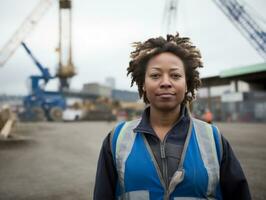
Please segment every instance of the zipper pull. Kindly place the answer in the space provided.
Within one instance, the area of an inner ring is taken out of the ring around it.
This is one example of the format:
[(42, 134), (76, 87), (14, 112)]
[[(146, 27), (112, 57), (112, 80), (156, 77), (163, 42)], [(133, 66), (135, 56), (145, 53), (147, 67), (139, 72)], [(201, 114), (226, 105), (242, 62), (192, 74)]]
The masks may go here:
[(164, 159), (166, 158), (165, 151), (165, 145), (161, 144), (160, 147), (161, 154), (161, 158)]

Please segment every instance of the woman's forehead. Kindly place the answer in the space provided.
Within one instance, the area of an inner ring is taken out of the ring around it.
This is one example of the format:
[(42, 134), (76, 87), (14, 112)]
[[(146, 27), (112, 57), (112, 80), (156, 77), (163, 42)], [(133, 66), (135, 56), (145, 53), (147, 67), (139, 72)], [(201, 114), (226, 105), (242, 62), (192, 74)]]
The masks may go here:
[(179, 57), (172, 53), (168, 52), (164, 52), (164, 53), (159, 54), (153, 57), (149, 60), (148, 65), (161, 65), (165, 64), (172, 65), (176, 65), (180, 66), (182, 64), (183, 66), (183, 62)]
[(150, 60), (148, 63), (147, 70), (157, 70), (162, 71), (160, 70), (175, 71), (184, 71), (184, 65), (182, 60), (177, 56), (171, 53), (165, 52), (167, 53), (163, 53), (159, 54), (152, 58)]

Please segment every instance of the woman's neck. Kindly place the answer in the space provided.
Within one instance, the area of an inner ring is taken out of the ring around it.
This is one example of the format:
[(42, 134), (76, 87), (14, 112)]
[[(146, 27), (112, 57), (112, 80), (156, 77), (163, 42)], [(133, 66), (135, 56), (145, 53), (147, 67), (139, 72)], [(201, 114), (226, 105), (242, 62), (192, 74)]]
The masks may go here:
[(150, 107), (150, 122), (152, 127), (156, 133), (158, 137), (162, 140), (163, 140), (167, 133), (172, 127), (173, 125), (177, 120), (180, 116), (181, 108), (181, 106), (180, 106), (175, 109), (171, 111), (167, 111), (167, 112), (159, 110), (153, 107)]

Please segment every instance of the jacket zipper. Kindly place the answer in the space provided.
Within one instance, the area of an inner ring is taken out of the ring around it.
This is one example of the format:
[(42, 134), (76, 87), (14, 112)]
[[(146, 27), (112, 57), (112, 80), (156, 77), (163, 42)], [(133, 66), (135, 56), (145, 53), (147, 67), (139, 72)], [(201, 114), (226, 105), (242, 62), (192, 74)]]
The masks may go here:
[(163, 141), (160, 145), (160, 151), (162, 162), (162, 170), (164, 179), (166, 186), (167, 189), (168, 187), (168, 176), (167, 167), (167, 163), (165, 149), (165, 142)]
[[(169, 192), (168, 173), (167, 169), (168, 171), (167, 167), (168, 168), (166, 157), (165, 148), (166, 139), (168, 134), (167, 134), (162, 142), (160, 142), (160, 152), (161, 156), (160, 154), (162, 161), (162, 173), (163, 179), (165, 186), (164, 196), (163, 199), (165, 200), (169, 200), (169, 196), (170, 196)], [(150, 132), (144, 131), (141, 132), (146, 133), (144, 132), (148, 133)]]

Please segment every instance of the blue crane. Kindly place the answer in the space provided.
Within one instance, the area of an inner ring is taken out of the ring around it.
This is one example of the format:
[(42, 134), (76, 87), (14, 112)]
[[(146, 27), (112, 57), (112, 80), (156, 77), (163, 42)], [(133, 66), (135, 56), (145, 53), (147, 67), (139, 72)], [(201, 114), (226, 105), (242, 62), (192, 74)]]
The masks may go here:
[[(253, 18), (251, 14), (246, 10), (244, 6), (240, 4), (237, 0), (212, 0), (217, 6), (228, 18), (233, 24), (243, 35), (250, 43), (266, 62), (266, 32), (261, 27)], [(167, 29), (167, 33), (172, 33), (176, 32), (175, 24), (175, 20), (179, 2), (179, 0), (166, 0), (164, 15), (164, 20), (166, 21)]]
[(244, 6), (243, 6), (236, 0), (213, 0), (215, 4), (216, 4), (235, 26), (251, 44), (262, 57), (266, 62), (266, 33), (259, 25), (251, 16), (246, 10)]
[[(58, 121), (62, 119), (62, 112), (66, 107), (66, 103), (62, 93), (64, 89), (69, 89), (69, 79), (76, 74), (72, 60), (71, 31), (71, 23), (72, 19), (71, 8), (72, 0), (40, 0), (40, 1), (29, 15), (23, 22), (19, 28), (0, 51), (0, 67), (4, 65), (20, 45), (22, 45), (42, 74), (30, 76), (31, 82), (31, 93), (25, 97), (23, 102), (25, 111), (21, 117), (28, 120), (36, 121), (47, 119), (53, 121)], [(49, 70), (40, 63), (32, 53), (25, 43), (23, 42), (27, 36), (36, 26), (42, 17), (48, 10), (52, 6), (54, 2), (59, 2), (59, 46), (58, 50), (59, 54), (59, 64), (56, 76), (51, 76)], [(41, 84), (43, 81), (45, 86), (50, 80), (56, 78), (60, 80), (60, 91), (58, 92), (46, 91)]]
[(51, 91), (46, 91), (41, 84), (44, 82), (44, 86), (51, 80), (58, 77), (50, 75), (49, 69), (44, 67), (37, 59), (32, 53), (25, 43), (22, 42), (22, 45), (34, 63), (38, 68), (42, 75), (34, 75), (30, 76), (31, 82), (31, 90), (30, 94), (26, 96), (23, 100), (23, 104), (25, 110), (20, 117), (25, 120), (36, 121), (46, 120), (55, 121), (62, 121), (62, 116), (63, 111), (66, 107), (66, 104), (64, 96), (61, 92)]

